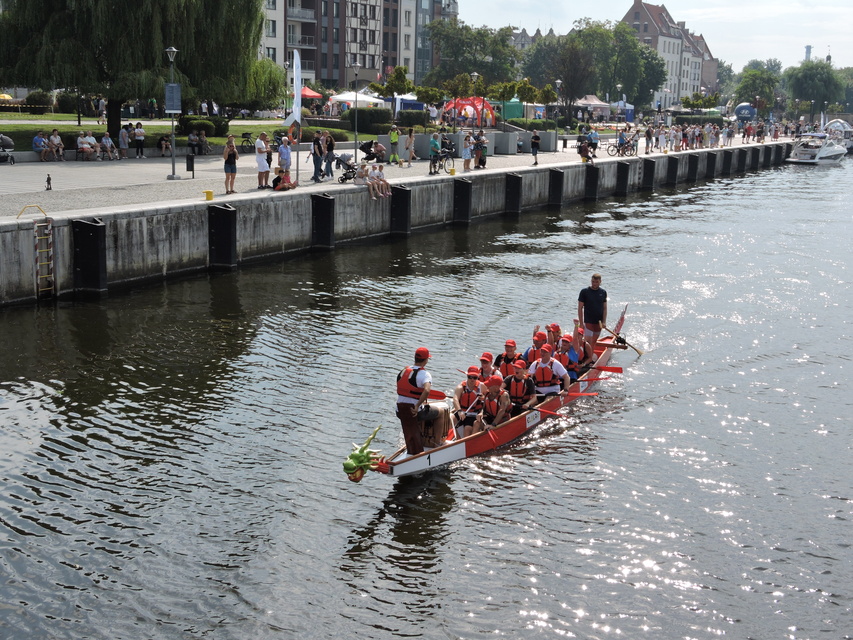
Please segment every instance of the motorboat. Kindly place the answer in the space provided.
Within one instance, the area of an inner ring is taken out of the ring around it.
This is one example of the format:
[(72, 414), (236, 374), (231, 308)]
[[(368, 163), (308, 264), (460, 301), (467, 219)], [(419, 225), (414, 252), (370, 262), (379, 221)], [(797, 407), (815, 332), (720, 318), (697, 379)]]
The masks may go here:
[(844, 120), (840, 119), (833, 119), (826, 124), (824, 128), (825, 132), (827, 133), (837, 141), (845, 146), (849, 154), (853, 149), (853, 126)]
[(795, 143), (790, 155), (786, 160), (787, 162), (803, 164), (827, 164), (838, 163), (847, 153), (847, 147), (838, 142), (831, 136), (825, 133), (804, 133)]

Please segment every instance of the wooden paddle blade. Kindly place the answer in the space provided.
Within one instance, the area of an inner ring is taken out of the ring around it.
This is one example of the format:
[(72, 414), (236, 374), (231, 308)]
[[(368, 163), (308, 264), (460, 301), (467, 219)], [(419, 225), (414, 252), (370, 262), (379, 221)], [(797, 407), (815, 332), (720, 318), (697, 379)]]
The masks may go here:
[(430, 390), (428, 398), (431, 399), (446, 399), (447, 397), (445, 393), (439, 390)]
[[(640, 356), (644, 355), (644, 351), (632, 345), (626, 341), (622, 338), (619, 339), (624, 340), (624, 345), (626, 345), (635, 351)], [(617, 333), (616, 333), (607, 327), (601, 322), (600, 324), (602, 328), (616, 338), (620, 338)], [(618, 348), (624, 348), (624, 346), (609, 345)]]

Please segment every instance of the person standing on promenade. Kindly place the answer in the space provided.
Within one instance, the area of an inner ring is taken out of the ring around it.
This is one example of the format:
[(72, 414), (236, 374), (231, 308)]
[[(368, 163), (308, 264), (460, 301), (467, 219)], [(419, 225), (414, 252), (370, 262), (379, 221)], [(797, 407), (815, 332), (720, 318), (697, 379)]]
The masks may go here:
[(591, 131), (589, 132), (588, 137), (590, 151), (590, 155), (593, 159), (597, 157), (596, 153), (600, 141), (600, 137), (596, 127), (592, 127)]
[(320, 183), (322, 180), (323, 169), (322, 171), (322, 162), (324, 154), (324, 148), (320, 130), (315, 130), (310, 156), (314, 165), (314, 171), (311, 180), (316, 183)]
[(270, 168), (267, 159), (267, 155), (270, 151), (266, 132), (262, 132), (258, 137), (255, 143), (256, 157), (256, 161), (258, 169), (258, 189), (267, 189), (272, 188), (269, 184), (269, 178)]
[(223, 152), (225, 179), (226, 195), (235, 193), (234, 186), (237, 170), (237, 161), (240, 157), (236, 147), (234, 136), (229, 135)]
[(136, 147), (136, 159), (145, 159), (144, 150), (145, 131), (141, 122), (137, 122), (134, 132), (134, 139)]
[(333, 165), (335, 158), (335, 141), (332, 135), (326, 130), (324, 134), (325, 167), (324, 176), (330, 178), (334, 178)]
[(417, 158), (415, 155), (415, 145), (414, 128), (410, 128), (406, 139), (405, 146), (405, 150), (408, 152), (407, 157), (408, 165), (407, 163), (407, 168), (411, 168), (412, 160), (416, 160)]
[(578, 298), (578, 318), (583, 327), (584, 338), (594, 350), (597, 339), (601, 331), (602, 324), (606, 325), (607, 315), (607, 293), (601, 286), (602, 276), (595, 272), (591, 278), (591, 285), (581, 291)]
[(531, 138), (531, 153), (534, 159), (533, 167), (538, 165), (538, 155), (541, 139), (539, 135), (537, 130), (533, 130)]
[(127, 155), (129, 147), (130, 133), (130, 124), (124, 126), (120, 129), (119, 136), (119, 141), (120, 159), (127, 159)]
[(432, 377), (430, 373), (426, 371), (426, 365), (431, 356), (427, 347), (421, 347), (416, 350), (414, 358), (414, 365), (404, 368), (397, 376), (397, 416), (400, 421), (408, 454), (413, 455), (423, 452), (424, 448), (417, 416), (418, 409), (427, 402), (431, 388)]
[(432, 134), (430, 141), (430, 151), (429, 155), (430, 163), (430, 170), (429, 175), (438, 175), (438, 164), (441, 148), (441, 144), (439, 139), (439, 135), (437, 132)]
[(463, 140), (461, 156), (463, 160), (463, 171), (467, 172), (471, 171), (471, 163), (472, 151), (474, 144), (471, 138), (470, 134), (466, 134)]
[(651, 151), (653, 133), (652, 126), (648, 125), (645, 132), (645, 153), (650, 155)]
[(390, 149), (390, 155), (388, 159), (388, 163), (396, 164), (402, 169), (402, 161), (398, 153), (399, 141), (399, 131), (395, 123), (389, 131)]

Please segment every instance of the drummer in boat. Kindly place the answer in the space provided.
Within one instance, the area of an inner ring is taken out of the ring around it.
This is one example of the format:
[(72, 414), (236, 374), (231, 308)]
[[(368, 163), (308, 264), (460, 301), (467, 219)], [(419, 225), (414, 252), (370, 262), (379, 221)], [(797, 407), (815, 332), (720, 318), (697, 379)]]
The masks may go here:
[(487, 389), (480, 412), (474, 426), (474, 433), (490, 429), (504, 422), (510, 417), (511, 405), (509, 395), (502, 387), (504, 379), (496, 373), (484, 382)]
[(537, 402), (536, 389), (533, 381), (527, 374), (527, 363), (520, 358), (512, 364), (513, 370), (512, 375), (504, 377), (503, 387), (509, 397), (511, 405), (511, 417), (514, 417), (530, 409)]
[(541, 348), (541, 354), (540, 359), (530, 364), (528, 371), (535, 385), (539, 403), (549, 396), (560, 395), (565, 396), (571, 383), (570, 375), (561, 363), (552, 358), (553, 348), (550, 344), (544, 344)]
[(480, 381), (480, 369), (475, 366), (470, 366), (467, 371), (466, 380), (460, 383), (454, 390), (453, 403), (454, 416), (456, 420), (456, 427), (463, 427), (462, 437), (474, 434), (474, 426), (487, 390), (486, 386)]
[(400, 421), (406, 445), (407, 454), (413, 455), (423, 452), (424, 448), (420, 427), (417, 418), (418, 409), (426, 403), (431, 389), (431, 374), (426, 371), (426, 365), (431, 356), (429, 350), (425, 347), (420, 347), (415, 351), (414, 364), (405, 368), (397, 375), (397, 416)]
[(591, 285), (580, 292), (578, 299), (578, 317), (583, 326), (584, 339), (588, 342), (594, 351), (601, 328), (607, 321), (607, 292), (600, 287), (602, 279), (601, 274), (595, 273), (591, 277)]

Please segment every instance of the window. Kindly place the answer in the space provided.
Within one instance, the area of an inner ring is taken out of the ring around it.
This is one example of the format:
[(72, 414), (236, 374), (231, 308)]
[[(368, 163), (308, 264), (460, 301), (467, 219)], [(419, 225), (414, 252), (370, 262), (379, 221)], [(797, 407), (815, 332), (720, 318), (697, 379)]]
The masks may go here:
[(333, 28), (333, 41), (334, 45), (339, 43), (339, 29), (337, 28)]
[(354, 2), (350, 4), (350, 15), (354, 17), (358, 17), (358, 4)]
[(328, 54), (326, 53), (321, 53), (321, 67), (325, 69), (328, 65)]
[[(396, 53), (398, 49), (398, 38), (397, 33), (392, 33), (391, 36), (391, 45), (392, 43), (391, 50), (395, 53)], [(385, 47), (386, 51), (389, 47)]]
[(398, 11), (397, 9), (392, 9), (392, 26), (396, 26), (399, 24), (399, 20)]
[(265, 33), (267, 37), (276, 37), (276, 20), (266, 20), (265, 27)]
[(356, 43), (358, 42), (358, 30), (355, 28), (351, 28), (351, 32), (350, 37), (351, 42)]
[(271, 61), (276, 62), (276, 48), (272, 47), (267, 47), (266, 50), (266, 57), (271, 60)]
[(368, 59), (368, 68), (372, 69), (376, 67), (375, 57), (374, 55), (370, 55)]
[(377, 12), (376, 11), (377, 7), (371, 4), (370, 9), (370, 18), (374, 20), (375, 20), (377, 16)]
[(364, 4), (360, 5), (361, 9), (360, 13), (361, 17), (367, 17), (367, 4)]
[(388, 8), (384, 8), (386, 9), (383, 9), (383, 26), (389, 26), (389, 24), (390, 12)]
[(321, 5), (321, 15), (324, 16), (328, 16), (328, 0), (322, 0)]
[(411, 50), (411, 35), (409, 34), (404, 34), (404, 50)]
[(634, 21), (639, 21), (640, 17), (640, 13), (639, 11), (635, 11), (634, 14)]
[(387, 32), (383, 32), (382, 43), (382, 48), (387, 51), (389, 48), (389, 33)]
[(336, 0), (333, 4), (333, 17), (335, 18), (339, 18), (340, 16), (340, 3)]
[(360, 35), (361, 37), (359, 41), (360, 42), (364, 43), (368, 42), (368, 38), (367, 31), (366, 29), (361, 29)]
[(411, 67), (410, 62), (410, 58), (406, 57), (407, 58), (403, 58), (403, 66), (404, 66), (408, 69)]
[(322, 28), (321, 26), (321, 42), (324, 43), (328, 42), (328, 31), (327, 27), (323, 26)]
[(410, 27), (411, 25), (411, 12), (410, 10), (406, 10), (405, 12), (404, 10), (404, 23), (406, 27)]
[(369, 42), (372, 44), (376, 44), (376, 36), (377, 32), (372, 30), (369, 33)]
[(339, 54), (335, 53), (334, 55), (333, 53), (333, 68), (335, 69), (339, 69), (340, 65)]
[(276, 0), (266, 0), (266, 2), (265, 6), (267, 10), (275, 10), (276, 8), (276, 4), (277, 4)]
[(648, 32), (648, 24), (646, 21), (643, 25), (643, 32), (646, 33)]

